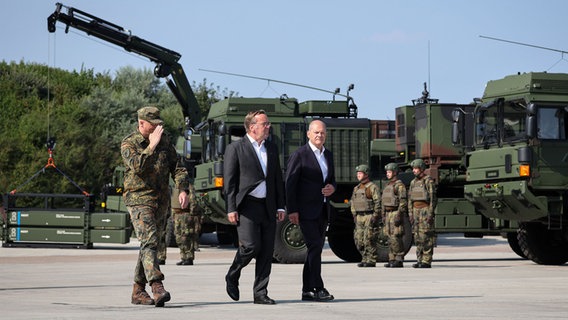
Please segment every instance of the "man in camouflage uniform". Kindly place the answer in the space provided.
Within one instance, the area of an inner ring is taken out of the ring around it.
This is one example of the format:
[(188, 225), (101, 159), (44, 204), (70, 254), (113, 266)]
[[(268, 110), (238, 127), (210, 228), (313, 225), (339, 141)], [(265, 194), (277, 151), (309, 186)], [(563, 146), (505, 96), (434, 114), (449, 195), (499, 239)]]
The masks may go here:
[[(178, 160), (177, 153), (168, 135), (164, 134), (159, 110), (155, 107), (145, 107), (138, 110), (138, 126), (136, 131), (124, 138), (121, 145), (121, 154), (126, 168), (124, 178), (124, 201), (129, 211), (132, 223), (140, 244), (140, 249), (135, 270), (133, 291), (131, 303), (136, 304), (154, 305), (158, 307), (163, 307), (165, 302), (171, 299), (170, 293), (165, 290), (163, 286), (164, 275), (160, 270), (157, 257), (160, 233), (165, 230), (164, 222), (170, 205), (169, 177), (175, 181), (175, 187), (180, 191), (178, 200), (182, 208), (186, 208), (188, 204), (188, 197), (189, 179), (187, 171)], [(153, 294), (153, 300), (145, 290), (145, 283), (150, 283)]]
[(397, 178), (398, 170), (398, 165), (395, 163), (390, 163), (385, 166), (386, 175), (388, 182), (382, 192), (381, 203), (382, 220), (384, 221), (384, 230), (389, 239), (389, 262), (384, 265), (384, 267), (391, 268), (402, 268), (405, 253), (404, 251), (402, 237), (404, 233), (404, 219), (407, 212), (407, 195), (406, 188), (402, 182)]
[(354, 238), (356, 246), (362, 257), (362, 261), (358, 265), (358, 267), (375, 267), (377, 255), (378, 229), (380, 218), (380, 192), (378, 186), (369, 180), (369, 167), (363, 164), (356, 167), (356, 172), (359, 183), (354, 189), (351, 199), (351, 211), (353, 215), (355, 223), (355, 227)]
[(409, 189), (410, 199), (410, 219), (413, 229), (414, 240), (416, 247), (417, 263), (412, 265), (415, 268), (431, 268), (435, 240), (434, 221), (434, 211), (437, 203), (436, 188), (434, 180), (424, 172), (426, 167), (423, 159), (416, 159), (411, 162), (411, 165), (415, 178), (411, 181)]
[(172, 208), (174, 224), (174, 231), (177, 245), (180, 250), (181, 261), (177, 262), (176, 265), (193, 265), (195, 254), (196, 244), (200, 235), (197, 226), (200, 222), (200, 211), (195, 198), (195, 193), (193, 185), (190, 184), (189, 189), (189, 206), (183, 210), (179, 205), (174, 204), (174, 201), (179, 193), (176, 189), (172, 194)]

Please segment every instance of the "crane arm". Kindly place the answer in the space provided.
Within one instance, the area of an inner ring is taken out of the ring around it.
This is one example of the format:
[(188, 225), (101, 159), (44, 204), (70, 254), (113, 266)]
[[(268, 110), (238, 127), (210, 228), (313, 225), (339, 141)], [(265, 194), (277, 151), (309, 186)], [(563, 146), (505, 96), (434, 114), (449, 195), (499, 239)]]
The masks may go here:
[[(193, 128), (193, 121), (201, 122), (201, 113), (199, 105), (181, 64), (177, 61), (181, 58), (181, 54), (148, 41), (133, 35), (127, 30), (122, 27), (72, 7), (67, 7), (60, 3), (56, 3), (56, 11), (47, 18), (49, 32), (56, 32), (56, 22), (59, 21), (66, 25), (66, 34), (71, 26), (90, 35), (124, 48), (127, 52), (132, 52), (147, 58), (156, 64), (154, 71), (155, 76), (161, 78), (165, 78), (167, 85), (181, 105), (186, 124), (189, 128)], [(67, 8), (67, 13), (61, 11), (63, 8)]]

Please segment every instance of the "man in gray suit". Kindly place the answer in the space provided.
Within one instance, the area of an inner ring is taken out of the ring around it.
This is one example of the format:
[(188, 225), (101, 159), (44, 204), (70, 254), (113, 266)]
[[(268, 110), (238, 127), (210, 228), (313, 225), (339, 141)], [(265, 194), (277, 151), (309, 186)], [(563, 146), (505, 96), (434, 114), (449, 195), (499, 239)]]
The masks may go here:
[(232, 224), (236, 224), (239, 241), (239, 248), (225, 278), (227, 294), (234, 300), (238, 301), (240, 297), (238, 284), (242, 269), (250, 263), (254, 257), (256, 261), (253, 294), (255, 304), (275, 304), (275, 301), (268, 297), (267, 291), (273, 255), (276, 227), (276, 220), (282, 221), (285, 216), (284, 208), (285, 204), (284, 183), (276, 145), (266, 140), (269, 135), (271, 125), (264, 110), (260, 110), (246, 114), (244, 125), (247, 133), (243, 138), (228, 145), (225, 153), (224, 164), (224, 190), (226, 197), (228, 219)]

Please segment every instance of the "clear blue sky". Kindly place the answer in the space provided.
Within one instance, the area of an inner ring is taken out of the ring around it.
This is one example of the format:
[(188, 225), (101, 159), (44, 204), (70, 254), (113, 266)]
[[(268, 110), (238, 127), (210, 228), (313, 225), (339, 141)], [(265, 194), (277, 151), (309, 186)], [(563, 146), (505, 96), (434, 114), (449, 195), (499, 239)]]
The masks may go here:
[[(340, 87), (343, 94), (350, 83), (356, 84), (351, 94), (359, 108), (359, 116), (374, 119), (394, 119), (394, 107), (410, 103), (420, 96), (425, 82), (429, 82), (431, 95), (443, 102), (467, 103), (481, 96), (486, 82), (519, 72), (542, 71), (568, 73), (568, 63), (562, 53), (484, 39), (480, 35), (520, 42), (561, 50), (568, 50), (567, 25), (568, 1), (560, 0), (529, 1), (523, 0), (360, 1), (312, 0), (261, 1), (217, 0), (198, 1), (180, 0), (150, 1), (146, 0), (67, 0), (62, 4), (74, 7), (131, 30), (133, 34), (182, 54), (181, 62), (190, 81), (207, 81), (249, 97), (277, 97), (284, 93), (301, 101), (313, 99), (332, 99), (329, 94), (276, 83), (203, 72), (198, 69), (209, 69), (273, 79), (331, 90)], [(60, 22), (56, 34), (47, 33), (46, 19), (55, 9), (55, 1), (41, 0), (12, 0), (1, 2), (0, 34), (2, 41), (0, 56), (1, 60), (33, 62), (70, 70), (83, 67), (113, 74), (120, 67), (129, 65), (139, 68), (153, 68), (153, 63), (73, 29), (66, 35)]]

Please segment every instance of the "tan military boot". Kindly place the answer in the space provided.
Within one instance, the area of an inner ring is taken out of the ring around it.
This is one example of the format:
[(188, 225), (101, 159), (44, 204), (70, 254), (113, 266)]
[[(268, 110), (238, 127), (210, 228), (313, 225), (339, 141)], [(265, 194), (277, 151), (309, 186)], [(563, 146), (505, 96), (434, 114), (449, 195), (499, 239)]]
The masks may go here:
[(133, 288), (131, 303), (134, 304), (150, 305), (154, 305), (154, 301), (145, 290), (145, 284), (134, 283)]
[(156, 308), (157, 307), (163, 307), (165, 302), (169, 301), (171, 298), (170, 293), (165, 290), (161, 281), (156, 281), (152, 283), (151, 284), (152, 290)]

